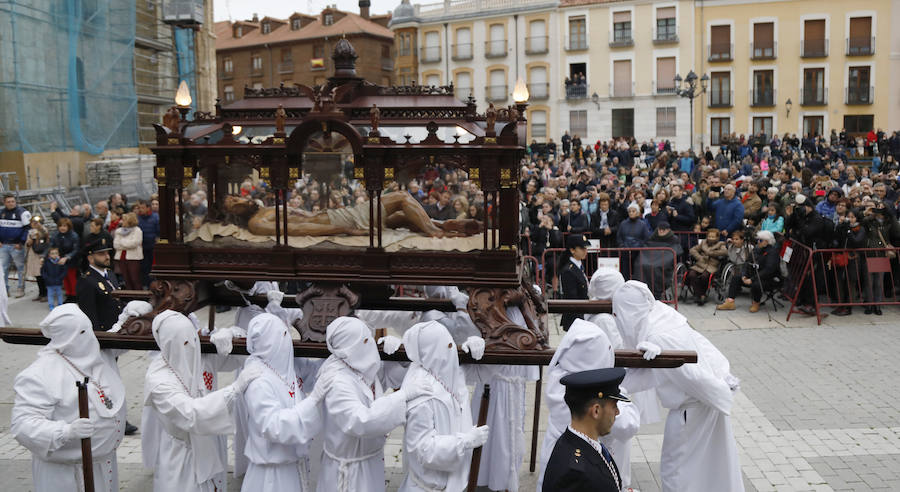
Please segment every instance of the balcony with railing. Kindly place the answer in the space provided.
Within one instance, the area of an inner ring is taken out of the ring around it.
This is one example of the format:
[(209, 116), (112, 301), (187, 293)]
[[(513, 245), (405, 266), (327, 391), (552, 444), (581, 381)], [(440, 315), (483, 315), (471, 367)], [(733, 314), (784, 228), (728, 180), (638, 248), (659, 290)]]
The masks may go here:
[(527, 86), (530, 100), (545, 100), (549, 98), (549, 83), (528, 83)]
[(776, 96), (776, 90), (772, 89), (765, 90), (763, 89), (750, 90), (750, 99), (752, 107), (770, 107), (775, 106)]
[(485, 58), (498, 58), (507, 56), (507, 40), (492, 40), (485, 42)]
[(263, 76), (263, 69), (261, 66), (257, 67), (255, 67), (251, 65), (250, 74), (251, 77), (259, 77)]
[(629, 47), (634, 45), (634, 40), (632, 34), (630, 30), (619, 33), (619, 32), (613, 31), (609, 33), (609, 46), (613, 48), (622, 47)]
[(293, 73), (294, 69), (293, 61), (284, 61), (279, 63), (278, 68), (278, 72), (281, 74), (289, 73)]
[(750, 43), (750, 47), (751, 59), (756, 60), (766, 60), (775, 59), (777, 56), (777, 42), (773, 41), (764, 41), (762, 42), (756, 42)]
[(221, 73), (220, 71), (219, 79), (224, 80), (228, 80), (232, 79), (234, 75), (233, 71), (222, 71)]
[(548, 53), (548, 36), (534, 36), (525, 38), (525, 51), (526, 55), (536, 55)]
[(382, 70), (388, 71), (392, 71), (394, 68), (394, 62), (392, 58), (386, 57), (382, 57), (381, 60), (381, 66)]
[(801, 41), (801, 58), (819, 58), (828, 56), (828, 48), (829, 44), (828, 39), (805, 39)]
[(580, 36), (573, 36), (575, 37), (566, 36), (565, 41), (565, 51), (574, 51), (587, 50), (588, 48), (587, 38), (585, 34)]
[(460, 43), (452, 45), (452, 61), (458, 61), (471, 60), (473, 57), (473, 47), (472, 43)]
[(733, 91), (729, 90), (728, 91), (720, 90), (709, 90), (709, 108), (728, 108), (733, 106)]
[(421, 62), (426, 63), (433, 63), (441, 61), (441, 46), (427, 46), (420, 49), (421, 58)]
[(727, 43), (708, 44), (708, 62), (720, 62), (731, 61), (733, 58), (733, 44)]
[(846, 56), (869, 56), (875, 54), (875, 37), (851, 37), (846, 39)]
[(653, 44), (665, 44), (676, 43), (679, 41), (678, 26), (674, 26), (674, 28), (668, 28), (660, 30), (658, 27), (654, 27), (653, 32)]
[(486, 101), (491, 102), (502, 102), (508, 100), (508, 86), (505, 84), (501, 85), (489, 85), (485, 87), (485, 97)]
[(808, 106), (823, 106), (827, 105), (828, 96), (827, 92), (829, 88), (823, 87), (805, 87), (801, 89), (801, 105)]
[(609, 82), (609, 98), (626, 98), (633, 97), (635, 93), (635, 82), (633, 81), (625, 87), (618, 86), (613, 82)]
[(676, 95), (676, 88), (673, 81), (664, 82), (660, 82), (654, 81), (652, 84), (652, 93), (655, 95)]
[(587, 99), (589, 92), (589, 86), (586, 84), (573, 84), (565, 87), (566, 99), (570, 100)]
[(846, 92), (845, 103), (849, 105), (866, 105), (873, 104), (874, 100), (874, 87), (847, 87)]

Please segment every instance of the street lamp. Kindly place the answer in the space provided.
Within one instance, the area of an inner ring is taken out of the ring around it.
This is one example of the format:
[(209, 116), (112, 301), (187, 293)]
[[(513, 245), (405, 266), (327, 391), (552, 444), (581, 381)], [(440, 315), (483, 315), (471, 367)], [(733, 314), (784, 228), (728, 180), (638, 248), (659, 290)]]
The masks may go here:
[(192, 98), (191, 98), (189, 89), (186, 81), (182, 80), (179, 85), (175, 98), (176, 106), (181, 115), (182, 121), (186, 120), (188, 114), (191, 108)]
[(690, 102), (690, 148), (693, 153), (693, 100), (697, 97), (706, 92), (709, 78), (705, 73), (699, 80), (701, 84), (697, 84), (698, 78), (692, 69), (683, 80), (679, 74), (674, 77), (675, 89), (675, 94), (681, 97), (688, 98)]
[(786, 112), (786, 116), (789, 117), (792, 107), (793, 104), (790, 98), (788, 98), (785, 104)]

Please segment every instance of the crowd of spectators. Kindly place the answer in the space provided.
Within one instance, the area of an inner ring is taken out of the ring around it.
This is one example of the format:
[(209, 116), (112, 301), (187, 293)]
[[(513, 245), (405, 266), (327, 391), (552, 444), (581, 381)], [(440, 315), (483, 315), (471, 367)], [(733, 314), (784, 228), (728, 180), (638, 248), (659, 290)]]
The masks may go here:
[[(154, 246), (159, 236), (158, 199), (154, 196), (149, 200), (139, 200), (129, 205), (126, 196), (116, 192), (106, 200), (99, 201), (92, 206), (86, 203), (74, 205), (66, 214), (57, 202), (50, 203), (51, 217), (56, 228), (48, 228), (40, 215), (28, 215), (28, 222), (19, 226), (23, 232), (21, 248), (24, 254), (24, 266), (16, 265), (22, 283), (26, 277), (34, 277), (38, 285), (38, 293), (34, 301), (49, 301), (50, 309), (63, 302), (74, 301), (78, 272), (86, 268), (82, 251), (85, 246), (101, 241), (113, 249), (114, 271), (120, 278), (120, 282), (125, 288), (138, 290), (149, 287)], [(6, 202), (12, 207), (16, 206), (14, 196), (6, 196)]]
[[(702, 304), (708, 292), (702, 287), (719, 269), (719, 263), (733, 262), (739, 269), (729, 293), (736, 295), (744, 285), (751, 288), (752, 312), (759, 309), (760, 291), (771, 290), (774, 282), (790, 281), (782, 260), (785, 238), (813, 248), (889, 248), (900, 244), (898, 160), (900, 156), (900, 135), (896, 132), (889, 135), (879, 130), (856, 138), (843, 131), (832, 131), (829, 137), (799, 138), (795, 135), (724, 136), (721, 145), (705, 148), (701, 154), (676, 150), (670, 141), (639, 142), (623, 138), (583, 145), (564, 133), (561, 153), (552, 139), (546, 144), (532, 143), (521, 167), (522, 233), (533, 256), (539, 259), (546, 248), (564, 248), (564, 235), (584, 232), (605, 248), (640, 248), (658, 244), (657, 239), (673, 231), (682, 238), (685, 252), (678, 257), (688, 265), (694, 298)], [(814, 268), (815, 284), (836, 303), (867, 303), (865, 313), (881, 314), (875, 303), (894, 296), (894, 285), (885, 285), (885, 272), (868, 272), (866, 258), (874, 255), (895, 257), (892, 251), (871, 251), (845, 255), (833, 254)], [(813, 302), (811, 289), (800, 289), (800, 309), (811, 313)], [(832, 312), (838, 315), (850, 314), (849, 307), (839, 307)], [(733, 295), (720, 308), (733, 310)], [(709, 237), (707, 246), (696, 248), (700, 237)], [(713, 234), (725, 244), (716, 246)]]

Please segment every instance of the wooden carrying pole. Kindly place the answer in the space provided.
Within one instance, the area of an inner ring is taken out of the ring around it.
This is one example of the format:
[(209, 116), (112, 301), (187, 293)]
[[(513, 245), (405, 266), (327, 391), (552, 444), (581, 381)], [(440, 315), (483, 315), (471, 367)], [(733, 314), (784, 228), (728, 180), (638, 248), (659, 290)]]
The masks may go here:
[[(477, 486), (481, 457), (483, 446), (473, 449), (472, 459), (470, 467), (469, 480), (467, 488), (467, 492), (475, 492)], [(481, 426), (486, 425), (490, 394), (490, 385), (485, 383), (480, 405), (477, 426)]]
[(543, 366), (539, 366), (539, 379), (536, 381), (532, 431), (532, 436), (529, 471), (534, 474), (536, 467), (537, 443), (537, 437), (539, 432), (540, 412), (542, 386)]
[[(93, 467), (91, 438), (82, 438), (81, 443), (82, 461), (84, 490), (91, 492), (95, 490), (94, 486)], [(89, 418), (89, 411), (87, 389), (89, 378), (85, 377), (83, 383), (75, 382), (78, 392), (79, 414), (79, 418)]]

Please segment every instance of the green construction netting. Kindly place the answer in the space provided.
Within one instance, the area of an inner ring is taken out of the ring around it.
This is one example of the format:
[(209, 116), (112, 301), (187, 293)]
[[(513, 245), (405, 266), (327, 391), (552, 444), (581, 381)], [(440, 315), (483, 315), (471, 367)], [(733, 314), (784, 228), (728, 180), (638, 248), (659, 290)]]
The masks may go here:
[(52, 151), (75, 150), (98, 154), (109, 148), (135, 147), (138, 142), (136, 100), (133, 74), (135, 25), (135, 0), (0, 0), (0, 133), (0, 150), (21, 150), (28, 153)]

